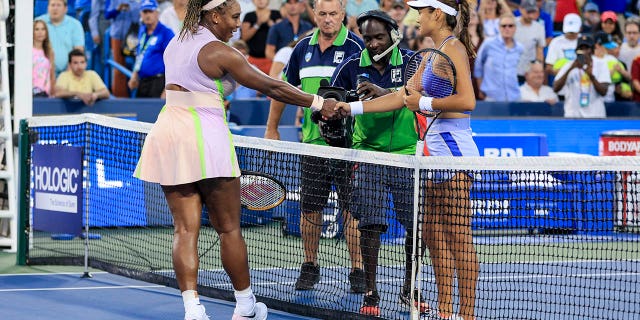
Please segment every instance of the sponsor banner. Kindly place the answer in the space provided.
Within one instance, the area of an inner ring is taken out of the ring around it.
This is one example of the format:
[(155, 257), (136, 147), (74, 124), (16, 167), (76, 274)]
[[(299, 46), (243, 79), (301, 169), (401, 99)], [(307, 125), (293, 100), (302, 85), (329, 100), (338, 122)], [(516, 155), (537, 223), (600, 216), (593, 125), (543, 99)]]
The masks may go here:
[(547, 156), (548, 152), (547, 139), (545, 134), (530, 134), (524, 133), (522, 134), (474, 134), (473, 138), (477, 145), (481, 156), (492, 157), (512, 157), (535, 156)]
[(640, 130), (620, 130), (618, 131), (611, 131), (605, 132), (601, 135), (599, 143), (599, 155), (604, 156), (640, 156)]
[(83, 196), (82, 177), (82, 148), (65, 145), (33, 145), (32, 165), (33, 201), (33, 229), (39, 231), (66, 233), (76, 235), (80, 235), (82, 227)]

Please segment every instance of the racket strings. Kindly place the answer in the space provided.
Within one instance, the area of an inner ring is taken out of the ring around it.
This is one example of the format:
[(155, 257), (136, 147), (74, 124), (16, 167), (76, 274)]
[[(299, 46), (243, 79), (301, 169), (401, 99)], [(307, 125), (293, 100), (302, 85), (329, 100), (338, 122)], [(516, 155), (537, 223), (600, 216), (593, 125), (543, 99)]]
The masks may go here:
[(240, 182), (241, 202), (243, 206), (253, 210), (266, 210), (274, 207), (283, 202), (286, 196), (286, 189), (279, 183), (273, 179), (265, 176), (249, 174), (242, 174)]

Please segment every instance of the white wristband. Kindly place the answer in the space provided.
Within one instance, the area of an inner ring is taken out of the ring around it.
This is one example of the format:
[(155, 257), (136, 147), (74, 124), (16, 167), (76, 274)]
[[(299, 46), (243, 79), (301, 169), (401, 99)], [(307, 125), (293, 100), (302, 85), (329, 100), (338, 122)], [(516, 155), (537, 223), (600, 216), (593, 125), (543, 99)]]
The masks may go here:
[(349, 103), (351, 111), (350, 113), (352, 116), (359, 115), (364, 113), (363, 106), (363, 102), (361, 101), (354, 101), (356, 102), (351, 102)]
[(420, 111), (426, 111), (430, 112), (434, 111), (432, 107), (432, 102), (433, 98), (431, 97), (424, 97), (424, 96), (419, 99), (419, 107)]
[(313, 100), (311, 106), (310, 104), (310, 108), (314, 111), (318, 111), (322, 110), (322, 107), (324, 103), (324, 98), (318, 95), (313, 95)]

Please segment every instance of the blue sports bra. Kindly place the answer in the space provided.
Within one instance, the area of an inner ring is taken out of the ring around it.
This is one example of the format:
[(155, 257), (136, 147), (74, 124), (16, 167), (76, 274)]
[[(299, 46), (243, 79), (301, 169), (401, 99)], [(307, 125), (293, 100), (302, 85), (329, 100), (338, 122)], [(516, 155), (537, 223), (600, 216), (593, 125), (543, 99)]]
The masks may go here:
[(452, 87), (452, 83), (447, 79), (440, 77), (433, 73), (432, 59), (427, 61), (422, 77), (423, 89), (425, 93), (432, 97), (437, 98), (442, 98), (451, 95), (453, 89)]
[[(426, 61), (425, 69), (422, 76), (423, 89), (425, 93), (432, 97), (437, 98), (443, 98), (456, 93), (452, 83), (447, 79), (441, 77), (437, 75), (433, 72), (433, 61), (431, 58)], [(439, 51), (444, 46), (446, 42), (455, 38), (452, 36), (448, 36), (442, 43), (438, 49)], [(471, 114), (471, 112), (469, 111), (464, 112), (464, 114)]]

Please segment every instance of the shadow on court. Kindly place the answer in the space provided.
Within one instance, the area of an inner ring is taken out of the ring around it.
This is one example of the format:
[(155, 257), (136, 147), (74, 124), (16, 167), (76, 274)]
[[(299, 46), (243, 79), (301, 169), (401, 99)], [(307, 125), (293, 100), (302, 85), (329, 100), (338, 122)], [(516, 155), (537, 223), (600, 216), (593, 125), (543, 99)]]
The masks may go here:
[[(135, 280), (103, 272), (92, 273), (93, 278), (82, 278), (80, 273), (38, 274), (16, 274), (0, 275), (0, 319), (90, 319), (94, 320), (133, 319), (183, 319), (184, 313), (180, 292), (176, 289)], [(235, 303), (202, 297), (201, 302), (205, 307), (211, 319), (231, 319)], [(270, 310), (268, 319), (279, 320), (312, 319), (278, 311)]]

